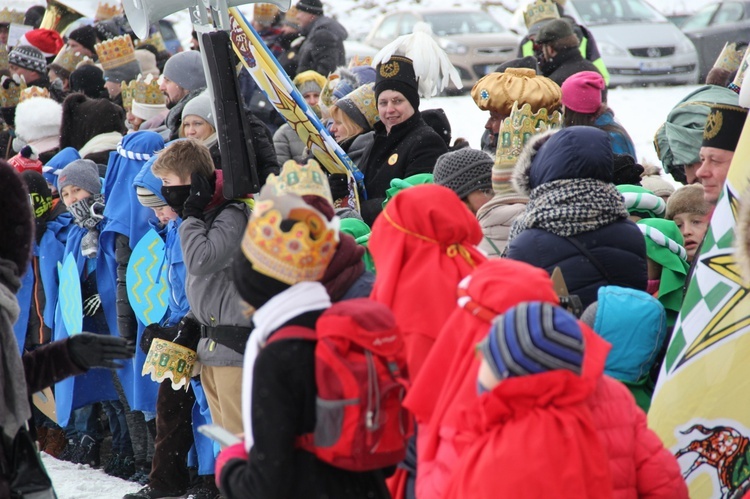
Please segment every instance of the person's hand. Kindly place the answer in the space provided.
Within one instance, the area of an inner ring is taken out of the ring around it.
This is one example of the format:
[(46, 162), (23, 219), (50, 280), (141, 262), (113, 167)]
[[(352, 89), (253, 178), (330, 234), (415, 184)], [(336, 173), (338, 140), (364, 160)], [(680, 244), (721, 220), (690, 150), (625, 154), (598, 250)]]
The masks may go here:
[(160, 339), (170, 341), (177, 335), (177, 326), (163, 327), (156, 323), (147, 326), (143, 331), (139, 345), (144, 354), (148, 354), (152, 343), (154, 339)]
[(346, 198), (350, 193), (348, 185), (348, 175), (344, 174), (332, 174), (328, 176), (328, 180), (330, 187), (333, 200), (336, 201), (336, 200)]
[(186, 200), (183, 207), (183, 219), (187, 219), (188, 217), (203, 218), (203, 212), (210, 202), (214, 195), (216, 182), (216, 176), (215, 172), (209, 177), (194, 171), (191, 177), (191, 188), (189, 197)]
[(79, 368), (86, 370), (97, 367), (116, 369), (122, 368), (124, 364), (115, 361), (133, 358), (135, 352), (133, 346), (124, 338), (101, 334), (83, 333), (71, 335), (67, 341), (68, 352), (71, 359)]
[(201, 330), (200, 323), (193, 319), (186, 317), (184, 317), (177, 326), (177, 336), (172, 341), (172, 342), (185, 347), (191, 350), (196, 351), (199, 342), (201, 338)]
[(221, 489), (221, 475), (224, 467), (229, 461), (239, 459), (244, 461), (248, 460), (248, 455), (245, 449), (244, 442), (241, 442), (233, 445), (222, 450), (216, 458), (215, 471), (215, 478), (217, 487)]

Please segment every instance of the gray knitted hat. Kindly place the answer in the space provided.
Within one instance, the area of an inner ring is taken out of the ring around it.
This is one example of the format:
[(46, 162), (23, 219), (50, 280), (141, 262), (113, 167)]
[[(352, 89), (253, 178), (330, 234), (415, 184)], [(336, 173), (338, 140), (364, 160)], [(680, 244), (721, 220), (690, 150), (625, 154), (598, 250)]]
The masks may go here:
[(182, 121), (189, 115), (195, 115), (200, 117), (212, 126), (216, 131), (216, 125), (210, 98), (207, 93), (204, 92), (189, 101), (185, 104), (182, 113)]
[(10, 53), (8, 57), (8, 63), (16, 66), (42, 74), (46, 74), (47, 66), (47, 62), (41, 51), (35, 47), (28, 45), (21, 45), (14, 48)]
[(102, 185), (97, 164), (90, 160), (80, 159), (69, 163), (66, 167), (61, 170), (58, 180), (58, 190), (62, 191), (64, 187), (71, 185), (79, 187), (92, 194), (97, 194), (101, 192)]
[(168, 59), (164, 67), (163, 72), (164, 76), (184, 89), (190, 91), (200, 88), (206, 87), (206, 80), (201, 58), (199, 51), (186, 51), (175, 54)]
[(459, 150), (443, 154), (437, 160), (434, 170), (434, 183), (450, 188), (462, 199), (466, 198), (471, 193), (480, 190), (492, 190), (491, 178), (493, 161), (489, 155), (481, 151), (468, 148), (464, 148)]
[(128, 81), (135, 80), (141, 72), (140, 64), (136, 61), (131, 61), (122, 65), (107, 69), (104, 70), (103, 74), (105, 81), (112, 81), (116, 83), (120, 83), (124, 81)]

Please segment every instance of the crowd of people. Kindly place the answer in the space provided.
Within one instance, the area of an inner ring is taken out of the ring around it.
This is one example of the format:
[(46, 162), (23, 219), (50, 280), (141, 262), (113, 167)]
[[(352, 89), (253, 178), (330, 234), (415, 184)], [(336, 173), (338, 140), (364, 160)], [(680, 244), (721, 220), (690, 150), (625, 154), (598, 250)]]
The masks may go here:
[[(632, 141), (606, 101), (608, 75), (590, 32), (565, 16), (561, 1), (537, 0), (526, 11), (527, 34), (518, 55), (480, 79), (470, 91), (474, 103), (489, 114), (483, 137), (454, 138), (443, 110), (420, 111), (422, 67), (407, 48), (380, 61), (344, 57), (345, 28), (326, 15), (321, 0), (300, 0), (285, 14), (272, 4), (255, 4), (252, 23), (306, 102), (363, 175), (356, 211), (345, 200), (351, 195), (348, 175), (327, 173), (244, 70), (237, 73), (253, 154), (250, 165), (230, 165), (259, 174), (261, 192), (227, 200), (219, 129), (199, 47), (170, 55), (158, 31), (139, 41), (116, 11), (60, 31), (40, 27), (40, 10), (0, 11), (0, 112), (0, 186), (0, 279), (2, 428), (0, 498), (24, 491), (53, 496), (52, 486), (34, 452), (19, 452), (29, 442), (58, 459), (89, 465), (143, 486), (123, 499), (250, 497), (591, 497), (683, 498), (689, 496), (677, 461), (645, 423), (651, 397), (713, 209), (720, 197), (748, 111), (738, 104), (746, 54), (735, 46), (725, 48), (706, 84), (675, 105), (653, 140), (664, 171), (685, 185), (675, 188), (655, 165), (639, 165)], [(238, 443), (212, 441), (197, 429), (211, 423), (241, 437)], [(55, 415), (30, 400), (33, 393), (53, 386)], [(33, 480), (16, 472), (23, 457), (40, 471)], [(10, 24), (31, 26), (8, 48)]]

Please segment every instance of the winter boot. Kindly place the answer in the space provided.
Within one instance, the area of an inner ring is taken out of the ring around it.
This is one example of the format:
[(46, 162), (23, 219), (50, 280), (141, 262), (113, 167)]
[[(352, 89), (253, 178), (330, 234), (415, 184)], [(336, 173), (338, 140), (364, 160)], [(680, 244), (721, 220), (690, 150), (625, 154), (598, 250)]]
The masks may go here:
[(181, 497), (184, 499), (220, 499), (221, 496), (219, 491), (215, 484), (215, 475), (206, 475), (200, 477), (198, 483), (189, 489), (186, 494)]
[(58, 458), (67, 446), (67, 441), (63, 431), (58, 428), (49, 428), (47, 432), (46, 442), (42, 450), (43, 451), (52, 456)]
[(107, 474), (112, 476), (116, 476), (114, 472), (119, 465), (120, 459), (120, 454), (112, 453), (104, 466), (103, 470)]
[(72, 439), (68, 439), (65, 446), (63, 450), (57, 458), (61, 460), (75, 463), (78, 452), (78, 444)]
[(113, 471), (112, 475), (126, 480), (130, 478), (134, 474), (136, 470), (133, 456), (120, 456), (119, 462)]
[(88, 435), (84, 435), (81, 441), (79, 448), (78, 459), (75, 461), (79, 464), (89, 465), (93, 468), (100, 468), (100, 444), (94, 439)]
[(183, 491), (168, 491), (156, 489), (149, 486), (147, 486), (134, 493), (131, 493), (123, 496), (123, 499), (171, 499), (178, 498), (185, 493)]

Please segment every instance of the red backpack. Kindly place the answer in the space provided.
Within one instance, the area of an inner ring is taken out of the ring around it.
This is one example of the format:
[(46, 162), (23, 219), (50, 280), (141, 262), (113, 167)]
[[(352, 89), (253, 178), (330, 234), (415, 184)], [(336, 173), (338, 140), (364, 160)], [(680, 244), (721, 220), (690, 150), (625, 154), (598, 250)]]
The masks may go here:
[(407, 388), (406, 364), (403, 354), (403, 341), (391, 311), (383, 304), (364, 298), (343, 301), (335, 304), (318, 318), (315, 330), (299, 326), (289, 326), (273, 334), (267, 343), (287, 339), (306, 339), (317, 342), (315, 350), (315, 363), (317, 394), (315, 432), (297, 437), (297, 446), (314, 454), (320, 459), (336, 467), (352, 471), (367, 471), (395, 465), (405, 458), (407, 442), (413, 430), (412, 418), (402, 404)]

